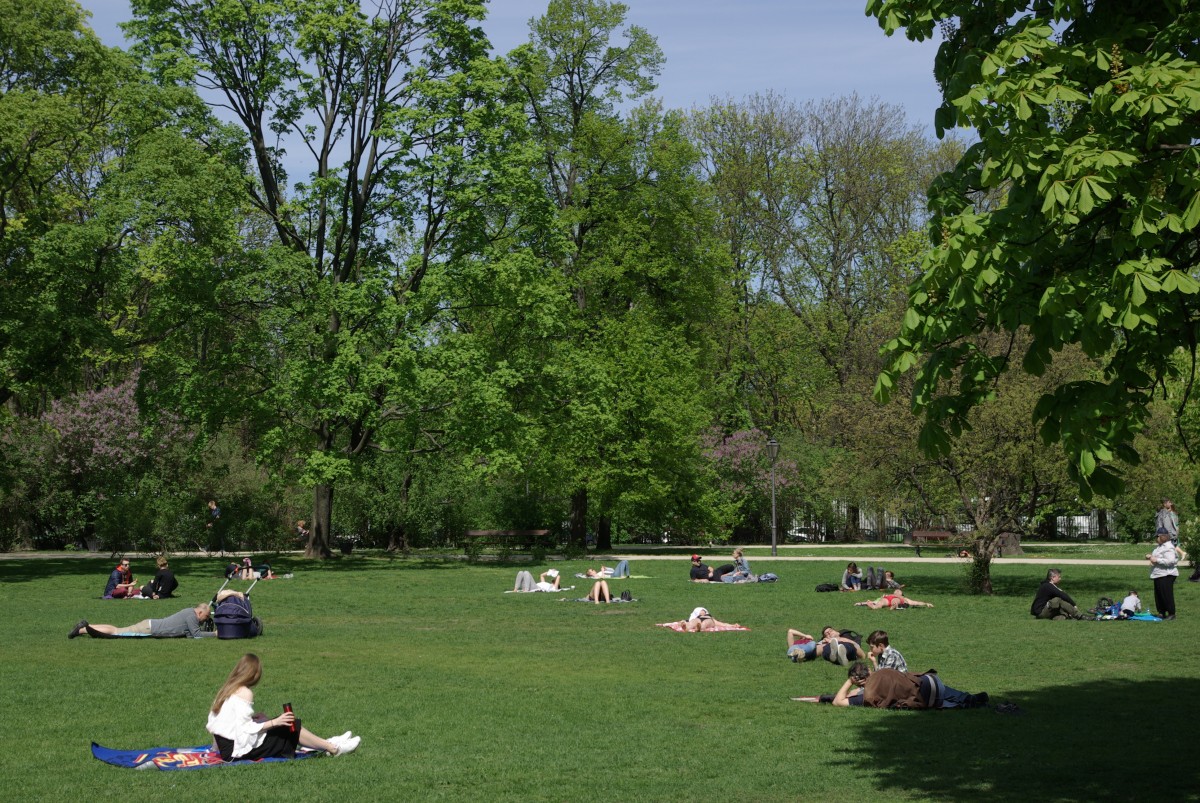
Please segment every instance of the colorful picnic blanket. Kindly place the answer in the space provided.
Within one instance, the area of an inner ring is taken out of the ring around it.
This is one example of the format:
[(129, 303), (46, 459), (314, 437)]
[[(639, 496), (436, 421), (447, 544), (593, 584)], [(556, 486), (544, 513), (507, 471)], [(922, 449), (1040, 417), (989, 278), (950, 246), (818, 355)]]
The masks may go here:
[[(708, 630), (700, 631), (691, 631), (694, 632), (712, 632), (735, 631), (749, 631), (750, 628), (736, 624), (715, 627)], [(671, 629), (677, 632), (690, 632), (686, 630), (686, 622), (682, 621), (669, 622), (658, 624), (657, 626)]]
[[(140, 750), (119, 750), (103, 747), (94, 742), (91, 746), (93, 757), (114, 766), (137, 769), (181, 770), (240, 764), (252, 764), (294, 760), (286, 758), (268, 758), (255, 761), (243, 760), (224, 762), (211, 745), (191, 747), (158, 747)], [(302, 748), (295, 754), (295, 759), (324, 755), (324, 751)]]

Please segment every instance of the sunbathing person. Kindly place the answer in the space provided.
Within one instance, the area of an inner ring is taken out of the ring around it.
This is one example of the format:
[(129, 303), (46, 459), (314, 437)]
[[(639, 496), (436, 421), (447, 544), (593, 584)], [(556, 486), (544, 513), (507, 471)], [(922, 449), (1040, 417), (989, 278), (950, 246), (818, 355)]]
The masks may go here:
[(872, 600), (862, 601), (854, 603), (855, 607), (864, 606), (873, 609), (877, 609), (886, 608), (894, 610), (900, 607), (935, 607), (929, 603), (905, 597), (901, 592), (897, 591), (890, 594), (885, 595), (876, 600)]
[(816, 656), (842, 666), (847, 666), (852, 662), (863, 658), (863, 651), (858, 642), (848, 636), (844, 636), (837, 629), (827, 625), (822, 631), (822, 639), (816, 643), (814, 650)]
[(817, 640), (812, 636), (795, 629), (789, 628), (787, 632), (787, 641), (788, 647), (786, 655), (790, 660), (797, 663), (817, 659), (816, 648)]
[[(99, 634), (113, 636), (148, 636), (156, 638), (171, 638), (186, 637), (193, 638), (216, 637), (216, 632), (204, 631), (200, 624), (209, 617), (210, 612), (208, 603), (202, 603), (192, 608), (186, 608), (168, 617), (157, 619), (146, 619), (128, 627), (120, 627), (107, 624), (89, 624), (85, 619), (79, 622), (69, 631), (68, 638), (72, 639), (85, 633), (96, 637), (91, 631)], [(240, 592), (224, 591), (221, 599)]]
[(711, 615), (705, 607), (698, 607), (693, 610), (685, 624), (685, 629), (690, 632), (698, 632), (714, 630), (720, 628), (724, 628), (739, 627), (741, 625), (721, 622)]
[(908, 674), (885, 668), (871, 673), (863, 662), (857, 662), (850, 667), (847, 680), (834, 696), (822, 695), (820, 702), (829, 702), (838, 707), (862, 706), (879, 708), (916, 709), (978, 708), (988, 705), (989, 696), (986, 692), (971, 694), (957, 690), (945, 685), (936, 673)]
[(608, 604), (613, 600), (606, 580), (600, 579), (594, 583), (592, 590), (586, 599), (598, 604), (602, 601)]

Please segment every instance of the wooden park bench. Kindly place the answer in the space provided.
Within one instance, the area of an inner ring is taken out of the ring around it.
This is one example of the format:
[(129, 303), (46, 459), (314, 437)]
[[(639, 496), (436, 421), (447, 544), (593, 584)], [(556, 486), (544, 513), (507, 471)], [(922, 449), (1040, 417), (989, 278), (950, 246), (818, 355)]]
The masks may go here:
[(950, 531), (940, 530), (913, 530), (911, 534), (911, 543), (916, 544), (943, 543), (948, 542), (959, 537), (956, 533)]
[(531, 530), (467, 530), (464, 535), (463, 542), (464, 547), (471, 546), (479, 548), (487, 547), (531, 549), (535, 546), (542, 546), (546, 548), (553, 546), (548, 529), (535, 529)]

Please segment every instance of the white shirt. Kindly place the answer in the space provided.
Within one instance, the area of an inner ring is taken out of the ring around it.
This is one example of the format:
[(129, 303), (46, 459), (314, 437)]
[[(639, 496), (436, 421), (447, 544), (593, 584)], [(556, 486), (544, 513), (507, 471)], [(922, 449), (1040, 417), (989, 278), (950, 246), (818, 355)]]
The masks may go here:
[(1125, 597), (1121, 603), (1120, 610), (1128, 610), (1136, 613), (1142, 609), (1142, 605), (1139, 597), (1135, 593)]
[[(249, 688), (241, 687), (223, 703), (219, 712), (214, 714), (210, 711), (206, 728), (212, 734), (231, 740), (233, 744), (232, 757), (237, 758), (248, 753), (263, 743), (265, 736), (262, 731), (263, 724), (254, 720), (253, 693)], [(248, 695), (248, 699), (240, 695)]]
[(1151, 580), (1169, 575), (1178, 576), (1178, 571), (1176, 567), (1178, 562), (1178, 554), (1173, 544), (1168, 540), (1155, 548), (1151, 554), (1151, 558), (1153, 565), (1150, 575)]

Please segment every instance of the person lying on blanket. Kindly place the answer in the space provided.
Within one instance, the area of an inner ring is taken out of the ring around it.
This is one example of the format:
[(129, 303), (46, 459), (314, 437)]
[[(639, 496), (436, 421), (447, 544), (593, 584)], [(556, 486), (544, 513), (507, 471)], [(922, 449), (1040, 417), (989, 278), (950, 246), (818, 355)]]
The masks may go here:
[(690, 632), (698, 632), (715, 630), (720, 628), (739, 627), (736, 623), (732, 624), (721, 622), (711, 615), (705, 607), (697, 607), (692, 611), (685, 624), (685, 629)]
[(203, 631), (200, 624), (210, 616), (209, 604), (202, 603), (192, 608), (186, 608), (170, 616), (159, 619), (145, 619), (133, 625), (122, 627), (106, 624), (90, 624), (85, 620), (81, 620), (69, 631), (68, 638), (72, 639), (87, 632), (89, 628), (102, 634), (111, 635), (151, 636), (157, 638), (168, 638), (187, 637), (192, 638), (215, 637), (216, 633)]
[(356, 749), (362, 739), (348, 731), (340, 736), (322, 739), (306, 729), (285, 704), (283, 713), (273, 719), (253, 710), (253, 688), (262, 678), (261, 660), (254, 654), (245, 654), (238, 662), (219, 691), (209, 711), (206, 729), (213, 735), (216, 748), (224, 761), (249, 760), (278, 757), (294, 758), (298, 745), (322, 750), (334, 756), (348, 754)]

